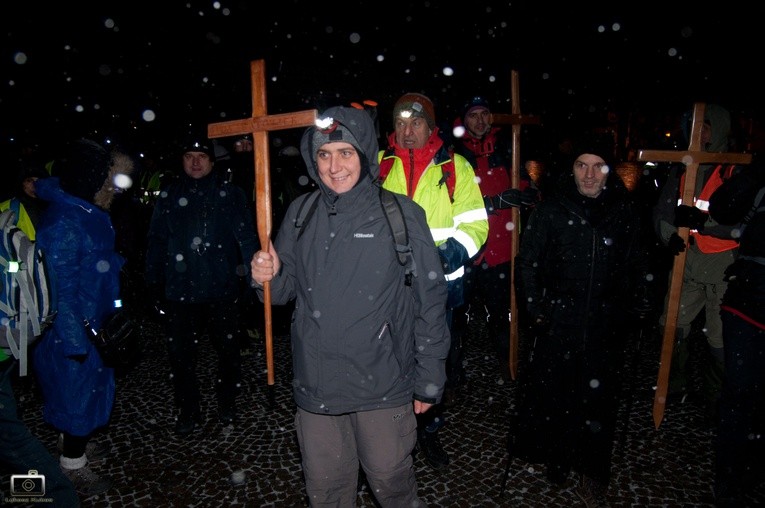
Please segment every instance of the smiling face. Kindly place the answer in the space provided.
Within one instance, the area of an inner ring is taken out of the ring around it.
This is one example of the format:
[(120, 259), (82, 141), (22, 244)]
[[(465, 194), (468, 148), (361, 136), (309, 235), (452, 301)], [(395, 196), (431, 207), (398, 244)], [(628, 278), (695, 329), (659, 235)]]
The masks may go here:
[(349, 143), (341, 141), (322, 144), (317, 151), (316, 158), (318, 173), (321, 180), (325, 185), (337, 194), (341, 194), (352, 189), (359, 180), (361, 172), (361, 159), (355, 147)]
[(573, 165), (573, 169), (574, 177), (577, 189), (581, 195), (591, 198), (595, 198), (600, 195), (605, 185), (610, 169), (602, 157), (594, 154), (582, 153), (576, 160)]

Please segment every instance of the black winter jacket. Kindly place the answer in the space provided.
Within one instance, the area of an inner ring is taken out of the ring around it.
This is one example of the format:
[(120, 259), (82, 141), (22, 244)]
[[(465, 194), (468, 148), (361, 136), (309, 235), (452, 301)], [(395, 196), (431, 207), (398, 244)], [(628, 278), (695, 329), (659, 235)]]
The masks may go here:
[(250, 280), (249, 263), (259, 244), (255, 231), (252, 210), (244, 192), (238, 187), (223, 180), (214, 170), (208, 175), (197, 180), (183, 174), (162, 191), (155, 205), (149, 228), (146, 267), (146, 282), (149, 287), (164, 291), (163, 297), (175, 302), (200, 303), (238, 297), (245, 282)]
[[(760, 193), (765, 192), (765, 169), (760, 165), (752, 165), (723, 183), (711, 196), (709, 212), (713, 219), (723, 224), (735, 225), (733, 237), (739, 237), (740, 245), (737, 259), (726, 271), (727, 289), (722, 302), (723, 307), (750, 318), (761, 325), (765, 325), (765, 200)], [(752, 215), (745, 227), (741, 224), (747, 214)], [(754, 202), (759, 196), (760, 202)]]
[(645, 281), (645, 257), (641, 249), (639, 215), (621, 179), (612, 171), (608, 178), (606, 187), (598, 198), (586, 198), (576, 191), (573, 174), (561, 177), (555, 193), (541, 201), (532, 212), (525, 230), (515, 262), (516, 288), (519, 303), (523, 302), (532, 321), (541, 324), (539, 331), (558, 336), (563, 341), (577, 341), (568, 346), (580, 351), (599, 346), (624, 316), (627, 308), (635, 303), (636, 287)]

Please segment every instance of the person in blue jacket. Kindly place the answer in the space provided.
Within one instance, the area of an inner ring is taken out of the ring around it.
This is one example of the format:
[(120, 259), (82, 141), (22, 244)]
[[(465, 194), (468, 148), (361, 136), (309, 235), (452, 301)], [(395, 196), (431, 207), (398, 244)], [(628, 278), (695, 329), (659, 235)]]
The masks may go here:
[(264, 297), (263, 283), (269, 282), (274, 305), (295, 300), (291, 332), (293, 367), (293, 393), (297, 408), (295, 422), (310, 506), (355, 506), (360, 465), (380, 507), (409, 507), (424, 506), (418, 497), (412, 455), (417, 437), (416, 414), (423, 414), (440, 401), (446, 380), (445, 363), (450, 341), (446, 318), (447, 287), (444, 273), (423, 209), (406, 196), (394, 195), (400, 205), (412, 250), (414, 273), (407, 286), (407, 267), (399, 264), (391, 230), (381, 204), (377, 141), (373, 121), (366, 111), (348, 107), (334, 107), (324, 111), (322, 125), (305, 130), (300, 149), (310, 175), (320, 189), (316, 209), (299, 228), (295, 226), (306, 196), (297, 198), (288, 209), (275, 241), (252, 257), (251, 272), (260, 299)]
[(94, 473), (88, 466), (88, 450), (93, 450), (91, 435), (109, 422), (114, 401), (115, 385), (113, 369), (105, 367), (86, 329), (86, 321), (96, 330), (114, 310), (115, 301), (120, 299), (120, 272), (125, 260), (115, 251), (115, 233), (108, 210), (120, 185), (128, 186), (133, 166), (132, 160), (124, 154), (110, 152), (94, 141), (80, 138), (67, 144), (62, 157), (54, 162), (53, 171), (55, 177), (40, 179), (36, 182), (37, 196), (48, 203), (37, 227), (36, 242), (47, 258), (58, 295), (58, 311), (53, 323), (44, 333), (34, 350), (33, 368), (44, 399), (43, 419), (63, 435), (63, 448), (60, 463), (62, 469), (84, 498), (110, 489), (111, 481)]

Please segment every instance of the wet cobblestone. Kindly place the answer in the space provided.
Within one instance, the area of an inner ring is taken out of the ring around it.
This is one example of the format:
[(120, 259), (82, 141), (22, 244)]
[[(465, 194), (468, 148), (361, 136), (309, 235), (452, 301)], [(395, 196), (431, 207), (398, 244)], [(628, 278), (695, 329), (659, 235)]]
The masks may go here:
[[(268, 388), (263, 340), (252, 340), (243, 359), (244, 378), (239, 403), (240, 412), (236, 426), (223, 428), (217, 421), (213, 390), (215, 355), (205, 340), (201, 346), (199, 375), (202, 382), (205, 423), (191, 437), (180, 439), (173, 434), (174, 414), (168, 367), (159, 325), (147, 319), (143, 325), (144, 358), (134, 370), (118, 379), (116, 401), (110, 426), (96, 438), (112, 447), (110, 457), (92, 465), (94, 472), (111, 476), (115, 486), (105, 494), (82, 500), (85, 508), (120, 507), (306, 507), (298, 446), (294, 432), (290, 380), (289, 337), (274, 337), (275, 384)], [(466, 342), (466, 366), (470, 387), (447, 413), (441, 439), (452, 460), (447, 472), (435, 472), (416, 457), (415, 464), (421, 498), (431, 507), (580, 507), (573, 483), (562, 488), (550, 487), (541, 468), (514, 459), (504, 496), (498, 495), (506, 464), (505, 446), (509, 409), (514, 397), (515, 381), (500, 385), (496, 360), (480, 328), (469, 329)], [(712, 430), (705, 426), (700, 403), (691, 396), (685, 403), (668, 406), (659, 430), (652, 421), (653, 386), (658, 366), (659, 344), (645, 343), (636, 352), (629, 382), (630, 393), (621, 407), (609, 501), (612, 507), (712, 507)], [(41, 400), (31, 379), (22, 379), (15, 386), (22, 416), (33, 432), (54, 452), (57, 435), (41, 419)], [(359, 507), (375, 507), (367, 487), (360, 489), (358, 500)], [(765, 485), (760, 485), (751, 506), (765, 504)], [(4, 496), (8, 496), (10, 473), (0, 477)]]

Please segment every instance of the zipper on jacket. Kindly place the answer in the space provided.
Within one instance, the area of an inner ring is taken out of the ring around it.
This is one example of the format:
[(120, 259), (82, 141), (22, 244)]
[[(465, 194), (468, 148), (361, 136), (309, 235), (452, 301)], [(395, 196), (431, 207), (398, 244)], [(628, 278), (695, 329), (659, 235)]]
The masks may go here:
[(595, 268), (596, 255), (597, 251), (598, 236), (597, 231), (593, 227), (592, 234), (591, 257), (586, 303), (585, 312), (586, 312), (582, 346), (583, 350), (586, 349), (588, 333), (587, 332), (589, 324), (589, 312), (592, 296), (592, 291)]
[(377, 340), (380, 341), (385, 333), (388, 329), (389, 327), (389, 323), (386, 321), (383, 325), (378, 334), (377, 335)]
[(408, 195), (412, 200), (415, 190), (413, 180), (414, 182), (415, 164), (414, 149), (409, 149), (410, 163), (410, 167), (408, 189)]

